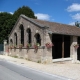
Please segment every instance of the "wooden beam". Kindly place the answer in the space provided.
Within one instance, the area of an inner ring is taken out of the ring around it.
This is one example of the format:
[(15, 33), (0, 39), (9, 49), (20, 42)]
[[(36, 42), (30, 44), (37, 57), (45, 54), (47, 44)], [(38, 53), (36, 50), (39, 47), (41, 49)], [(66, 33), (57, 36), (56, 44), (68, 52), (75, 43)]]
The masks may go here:
[(64, 34), (62, 37), (62, 58), (64, 58)]

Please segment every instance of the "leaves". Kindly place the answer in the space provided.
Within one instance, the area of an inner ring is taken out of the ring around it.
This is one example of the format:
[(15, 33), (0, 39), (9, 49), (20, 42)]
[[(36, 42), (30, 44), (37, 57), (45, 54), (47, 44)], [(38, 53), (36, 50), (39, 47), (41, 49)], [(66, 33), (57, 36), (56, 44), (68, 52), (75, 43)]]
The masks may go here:
[(37, 18), (34, 16), (34, 12), (27, 6), (23, 6), (19, 8), (14, 12), (14, 14), (13, 15), (9, 13), (5, 12), (1, 12), (0, 15), (0, 44), (4, 42), (2, 41), (6, 39), (8, 40), (8, 36), (10, 33), (15, 23), (20, 15), (23, 14), (31, 18)]
[(13, 15), (16, 20), (17, 20), (18, 17), (22, 14), (23, 14), (28, 17), (33, 18), (37, 18), (34, 16), (34, 12), (27, 6), (23, 6), (19, 8), (18, 9), (18, 10), (14, 12), (14, 14)]

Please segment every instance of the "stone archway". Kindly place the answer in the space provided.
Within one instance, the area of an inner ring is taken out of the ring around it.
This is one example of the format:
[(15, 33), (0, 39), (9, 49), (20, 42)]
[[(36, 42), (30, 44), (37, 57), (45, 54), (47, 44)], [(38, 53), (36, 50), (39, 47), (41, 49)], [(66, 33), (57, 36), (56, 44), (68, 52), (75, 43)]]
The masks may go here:
[(14, 44), (17, 45), (17, 33), (14, 33)]
[(13, 45), (13, 41), (14, 40), (10, 39), (10, 45)]
[(32, 40), (31, 39), (31, 29), (29, 28), (28, 27), (27, 32), (28, 42), (30, 45)]
[(24, 46), (24, 28), (22, 24), (21, 24), (19, 28), (20, 30), (20, 38), (21, 40), (20, 41), (23, 46)]
[(39, 33), (36, 33), (35, 35), (36, 43), (40, 44), (41, 46), (41, 37)]

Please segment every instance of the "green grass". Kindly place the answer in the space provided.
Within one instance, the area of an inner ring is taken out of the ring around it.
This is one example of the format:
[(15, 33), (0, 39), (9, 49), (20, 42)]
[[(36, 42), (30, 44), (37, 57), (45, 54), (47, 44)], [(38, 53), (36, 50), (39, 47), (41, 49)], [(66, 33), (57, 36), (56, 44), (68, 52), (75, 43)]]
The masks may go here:
[(41, 60), (38, 60), (37, 63), (41, 63)]
[(18, 56), (17, 56), (13, 56), (11, 57), (18, 58)]

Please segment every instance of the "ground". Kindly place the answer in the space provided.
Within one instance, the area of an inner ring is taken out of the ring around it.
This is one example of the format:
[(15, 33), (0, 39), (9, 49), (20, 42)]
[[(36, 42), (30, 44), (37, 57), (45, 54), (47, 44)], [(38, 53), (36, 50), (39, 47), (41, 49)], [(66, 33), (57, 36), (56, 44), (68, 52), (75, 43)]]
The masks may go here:
[(3, 59), (13, 62), (15, 62), (17, 64), (21, 64), (25, 66), (29, 66), (28, 67), (36, 69), (42, 71), (47, 72), (53, 74), (59, 75), (62, 76), (75, 80), (80, 80), (80, 75), (79, 77), (80, 73), (80, 64), (76, 63), (72, 63), (72, 61), (63, 62), (59, 62), (50, 64), (44, 64), (33, 62), (28, 60), (20, 59), (8, 56), (4, 55), (0, 55), (0, 58)]

